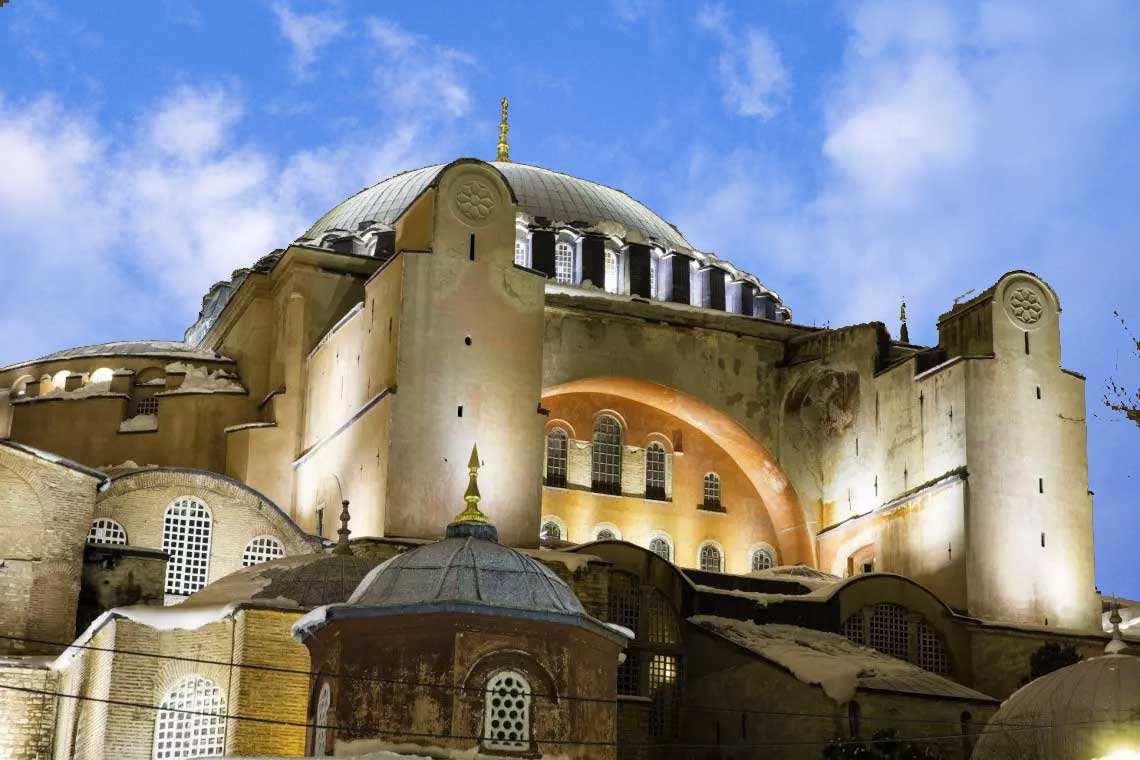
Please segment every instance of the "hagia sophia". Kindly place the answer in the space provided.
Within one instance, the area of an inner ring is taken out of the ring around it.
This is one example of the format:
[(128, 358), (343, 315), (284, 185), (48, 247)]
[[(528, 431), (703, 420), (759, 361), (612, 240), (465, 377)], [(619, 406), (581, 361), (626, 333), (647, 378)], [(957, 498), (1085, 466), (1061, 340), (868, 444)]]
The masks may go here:
[[(871, 757), (852, 753), (886, 740), (919, 744), (938, 758), (1093, 758), (1140, 746), (1140, 642), (1127, 631), (1140, 609), (1102, 597), (1095, 584), (1084, 377), (1061, 363), (1061, 295), (1036, 274), (1014, 269), (967, 300), (948, 299), (933, 347), (910, 343), (906, 323), (817, 327), (796, 322), (794, 294), (779, 294), (617, 188), (510, 159), (505, 99), (496, 161), (463, 158), (394, 175), (341, 202), (282, 250), (249, 252), (249, 264), (211, 287), (181, 341), (128, 339), (63, 350), (0, 368), (0, 757), (16, 760), (162, 760), (199, 757), (562, 758), (616, 760)], [(1037, 664), (1051, 651), (1070, 651), (1078, 662), (1042, 675)], [(1069, 722), (1055, 695), (1064, 695), (1081, 714)]]

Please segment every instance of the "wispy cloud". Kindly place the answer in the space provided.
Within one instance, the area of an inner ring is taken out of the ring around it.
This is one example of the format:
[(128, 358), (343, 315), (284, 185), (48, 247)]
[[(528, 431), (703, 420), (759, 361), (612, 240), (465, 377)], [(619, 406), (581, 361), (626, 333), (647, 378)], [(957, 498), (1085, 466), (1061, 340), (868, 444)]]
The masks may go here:
[(717, 70), (725, 102), (729, 109), (740, 115), (768, 119), (777, 114), (788, 98), (790, 86), (789, 75), (776, 45), (765, 29), (748, 26), (736, 28), (730, 13), (723, 5), (705, 6), (697, 15), (697, 25), (719, 38), (721, 51), (717, 58)]
[(366, 28), (369, 35), (385, 55), (376, 68), (377, 83), (389, 104), (404, 111), (427, 112), (441, 112), (451, 117), (463, 116), (470, 110), (472, 98), (467, 78), (469, 71), (476, 63), (474, 57), (464, 52), (435, 44), (423, 37), (407, 31), (394, 22), (378, 18), (369, 18)]
[(346, 22), (340, 15), (333, 11), (313, 13), (302, 13), (292, 10), (287, 4), (279, 2), (274, 4), (273, 8), (278, 24), (279, 31), (292, 47), (293, 53), (292, 67), (295, 74), (302, 78), (310, 75), (310, 67), (314, 64), (321, 49), (346, 32)]

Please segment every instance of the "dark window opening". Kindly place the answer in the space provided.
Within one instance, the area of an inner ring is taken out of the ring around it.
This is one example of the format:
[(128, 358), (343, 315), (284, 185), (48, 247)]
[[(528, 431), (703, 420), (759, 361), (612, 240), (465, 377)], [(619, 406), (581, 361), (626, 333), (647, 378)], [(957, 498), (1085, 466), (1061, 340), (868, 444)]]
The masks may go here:
[(475, 241), (475, 234), (471, 233), (469, 236), (469, 260), (473, 262), (475, 259), (476, 242)]
[(1036, 386), (1036, 397), (1039, 401), (1042, 397), (1041, 390), (1040, 386)]
[(323, 536), (323, 526), (324, 508), (319, 508), (316, 510), (317, 524), (317, 536)]
[(1030, 347), (1029, 332), (1023, 333), (1024, 341), (1024, 350), (1026, 355), (1030, 355)]
[(457, 410), (457, 416), (460, 418), (464, 417), (463, 416), (463, 407), (462, 405), (458, 405)]
[(1039, 478), (1038, 484), (1039, 486), (1039, 493), (1043, 493), (1044, 492), (1043, 487), (1043, 478)]
[(1043, 549), (1046, 545), (1046, 539), (1045, 534), (1043, 531), (1040, 535), (1041, 548), (1042, 547)]
[(472, 338), (469, 336), (465, 336), (464, 341), (465, 345), (470, 346), (472, 345)]

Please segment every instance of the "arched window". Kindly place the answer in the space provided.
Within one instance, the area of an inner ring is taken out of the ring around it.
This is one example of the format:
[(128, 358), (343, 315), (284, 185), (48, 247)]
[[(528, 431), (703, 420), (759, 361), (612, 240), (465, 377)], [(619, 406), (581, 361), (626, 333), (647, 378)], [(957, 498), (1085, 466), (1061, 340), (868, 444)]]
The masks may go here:
[(86, 543), (95, 543), (121, 545), (125, 545), (128, 543), (126, 531), (120, 524), (113, 520), (105, 518), (99, 518), (92, 522), (87, 538)]
[(574, 250), (572, 244), (568, 242), (557, 242), (555, 249), (555, 281), (559, 284), (573, 284), (574, 276)]
[(313, 755), (317, 757), (323, 757), (328, 755), (331, 748), (328, 741), (329, 734), (328, 729), (328, 719), (331, 700), (331, 690), (330, 683), (326, 680), (321, 686), (314, 715), (314, 730)]
[(669, 561), (672, 561), (672, 543), (668, 537), (659, 534), (652, 537), (649, 542), (648, 549), (653, 553)]
[(650, 296), (653, 300), (658, 298), (658, 281), (659, 259), (657, 252), (651, 252), (649, 259), (650, 270), (649, 274)]
[(719, 476), (715, 473), (709, 473), (704, 476), (703, 493), (703, 507), (710, 509), (721, 509), (721, 484)]
[(945, 647), (939, 634), (927, 624), (925, 620), (918, 620), (916, 626), (916, 642), (917, 650), (915, 663), (923, 669), (940, 674), (950, 673), (949, 660)]
[(752, 550), (750, 561), (752, 572), (769, 569), (775, 566), (775, 559), (774, 552), (770, 549), (766, 547), (759, 547)]
[(167, 567), (165, 588), (167, 594), (188, 595), (207, 584), (212, 524), (210, 511), (205, 503), (193, 497), (185, 496), (177, 499), (167, 507), (164, 518), (163, 535), (163, 549), (169, 556)]
[(622, 440), (620, 423), (611, 415), (601, 415), (596, 420), (593, 433), (592, 460), (592, 489), (601, 493), (621, 494), (621, 450)]
[(617, 252), (606, 250), (605, 256), (604, 289), (610, 293), (619, 293), (619, 260)]
[(277, 538), (270, 536), (258, 536), (251, 540), (245, 547), (242, 563), (243, 567), (249, 567), (267, 561), (283, 557), (285, 553), (283, 544)]
[(525, 239), (518, 239), (515, 244), (514, 261), (515, 264), (521, 266), (527, 266), (527, 244)]
[(612, 540), (621, 540), (621, 532), (617, 527), (609, 523), (602, 523), (595, 526), (592, 531), (593, 539), (597, 541)]
[(191, 676), (177, 683), (167, 694), (161, 702), (155, 723), (153, 756), (154, 760), (172, 760), (178, 758), (194, 758), (216, 756), (224, 753), (226, 700), (217, 684), (201, 676)]
[(916, 614), (897, 604), (884, 602), (866, 607), (851, 614), (844, 622), (842, 628), (843, 635), (853, 642), (871, 647), (884, 654), (911, 662), (928, 671), (943, 674), (951, 673), (950, 658), (941, 635), (920, 615)]
[(488, 681), (485, 700), (484, 717), (483, 746), (488, 749), (513, 751), (528, 750), (531, 743), (530, 720), (531, 694), (530, 684), (524, 675), (516, 670), (503, 670), (495, 672)]
[(554, 519), (547, 519), (542, 522), (540, 530), (540, 538), (551, 540), (562, 540), (564, 537), (563, 527), (559, 521)]
[(871, 647), (885, 654), (906, 660), (909, 652), (909, 626), (907, 609), (898, 605), (886, 603), (874, 606), (868, 625), (868, 642)]
[(651, 442), (646, 450), (646, 498), (664, 500), (666, 496), (666, 453), (664, 447), (659, 442)]
[(705, 543), (700, 547), (699, 554), (699, 566), (702, 571), (711, 572), (721, 572), (723, 569), (723, 558), (721, 550), (715, 544), (709, 543)]
[(554, 487), (565, 487), (567, 475), (567, 461), (568, 437), (565, 431), (559, 428), (554, 428), (547, 436), (547, 472), (546, 485)]

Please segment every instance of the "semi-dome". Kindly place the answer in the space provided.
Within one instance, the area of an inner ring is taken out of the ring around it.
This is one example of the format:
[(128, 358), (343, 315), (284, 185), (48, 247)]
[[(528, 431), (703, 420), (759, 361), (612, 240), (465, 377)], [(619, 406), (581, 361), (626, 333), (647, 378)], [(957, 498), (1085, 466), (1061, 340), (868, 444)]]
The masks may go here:
[[(536, 166), (506, 161), (489, 162), (501, 172), (514, 191), (520, 212), (564, 224), (616, 229), (626, 236), (643, 238), (645, 242), (655, 242), (669, 249), (692, 250), (692, 246), (676, 228), (626, 193), (601, 184)], [(435, 180), (447, 164), (436, 164), (392, 176), (350, 197), (324, 215), (303, 234), (301, 239), (315, 239), (332, 230), (355, 231), (363, 224), (391, 225), (418, 195)]]
[(986, 726), (972, 756), (976, 760), (1012, 760), (1016, 758), (1049, 758), (1053, 760), (1088, 760), (1098, 758), (1133, 757), (1140, 753), (1140, 658), (1119, 654), (1108, 654), (1082, 661), (1036, 679), (1014, 693), (1001, 707)]
[(342, 602), (348, 599), (364, 577), (379, 564), (378, 560), (356, 555), (319, 552), (311, 554), (294, 555), (257, 564), (232, 573), (206, 586), (188, 597), (178, 608), (249, 604), (259, 606), (276, 606), (309, 609), (322, 605)]

